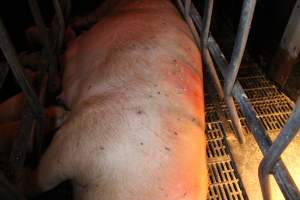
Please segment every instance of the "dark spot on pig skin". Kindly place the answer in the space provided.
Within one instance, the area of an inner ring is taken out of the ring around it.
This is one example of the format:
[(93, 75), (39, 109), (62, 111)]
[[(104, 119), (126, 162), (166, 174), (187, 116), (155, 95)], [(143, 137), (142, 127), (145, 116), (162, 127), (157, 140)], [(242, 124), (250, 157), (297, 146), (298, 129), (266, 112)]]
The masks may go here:
[(192, 118), (192, 121), (195, 122), (196, 120), (196, 118)]
[(157, 94), (162, 94), (159, 92), (157, 92)]
[(163, 21), (162, 25), (166, 25), (165, 21), (164, 23)]
[(178, 135), (178, 134), (175, 130), (174, 135)]
[(170, 151), (170, 148), (169, 147), (165, 147), (166, 152), (167, 151)]
[(138, 110), (137, 113), (137, 114), (141, 115), (139, 114), (143, 114), (143, 111), (142, 110)]
[(178, 121), (181, 121), (181, 118), (177, 118)]
[(186, 191), (183, 195), (184, 198), (187, 194), (187, 193)]
[(154, 84), (154, 87), (158, 87), (158, 85), (156, 84)]
[(104, 147), (100, 147), (101, 151), (102, 150), (106, 149)]
[(151, 98), (154, 96), (150, 95), (147, 97)]
[(143, 146), (145, 144), (142, 142), (140, 142), (140, 145)]
[(88, 87), (88, 90), (90, 90), (92, 86), (90, 84)]

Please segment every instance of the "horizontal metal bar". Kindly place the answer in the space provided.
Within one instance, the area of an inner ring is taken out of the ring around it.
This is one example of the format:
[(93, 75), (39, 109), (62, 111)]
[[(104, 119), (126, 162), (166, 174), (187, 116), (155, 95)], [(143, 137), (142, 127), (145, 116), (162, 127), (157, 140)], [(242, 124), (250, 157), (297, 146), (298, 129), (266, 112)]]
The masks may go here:
[(42, 113), (42, 108), (34, 91), (26, 79), (23, 73), (21, 64), (20, 63), (17, 57), (17, 54), (12, 44), (8, 34), (5, 28), (1, 18), (0, 19), (0, 46), (3, 53), (15, 77), (18, 83), (22, 89), (31, 108), (36, 118), (37, 117), (41, 117)]
[[(236, 81), (233, 88), (233, 94), (242, 112), (246, 119), (248, 125), (255, 139), (263, 154), (265, 154), (272, 144), (271, 139), (267, 136), (266, 132), (257, 116), (257, 115), (243, 89), (238, 81)], [(273, 170), (274, 176), (283, 194), (286, 199), (300, 199), (300, 194), (298, 189), (296, 185), (292, 179), (288, 171), (283, 162), (279, 159)], [(211, 53), (223, 76), (226, 76), (228, 63), (225, 57), (221, 51), (218, 45), (212, 36), (210, 36), (208, 42), (209, 49)], [(200, 16), (194, 5), (192, 5), (191, 14), (194, 22), (198, 30), (202, 33), (202, 21)]]
[(260, 183), (262, 190), (263, 198), (266, 200), (271, 200), (270, 186), (269, 173), (271, 173), (273, 167), (283, 152), (297, 134), (300, 128), (300, 96), (294, 108), (293, 112), (282, 129), (281, 129), (280, 133), (273, 144), (272, 145), (266, 153), (264, 157), (259, 166), (259, 177)]

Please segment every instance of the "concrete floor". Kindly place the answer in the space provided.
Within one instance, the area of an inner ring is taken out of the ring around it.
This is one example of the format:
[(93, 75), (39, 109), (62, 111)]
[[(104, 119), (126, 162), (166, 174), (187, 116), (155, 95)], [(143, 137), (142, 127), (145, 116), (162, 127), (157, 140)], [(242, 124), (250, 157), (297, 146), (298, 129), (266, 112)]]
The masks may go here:
[[(258, 145), (257, 145), (253, 136), (247, 133), (246, 138), (246, 143), (242, 145), (238, 143), (236, 139), (232, 138), (228, 140), (229, 145), (235, 162), (239, 173), (245, 188), (247, 194), (250, 200), (261, 200), (262, 198), (258, 176), (258, 167), (260, 162), (262, 158), (262, 154), (259, 149)], [(298, 134), (295, 139), (285, 151), (282, 156), (282, 160), (286, 165), (289, 170), (291, 175), (294, 179), (299, 189), (300, 186), (300, 135)], [(285, 200), (281, 193), (272, 175), (272, 200)], [(278, 134), (272, 133), (273, 139)]]

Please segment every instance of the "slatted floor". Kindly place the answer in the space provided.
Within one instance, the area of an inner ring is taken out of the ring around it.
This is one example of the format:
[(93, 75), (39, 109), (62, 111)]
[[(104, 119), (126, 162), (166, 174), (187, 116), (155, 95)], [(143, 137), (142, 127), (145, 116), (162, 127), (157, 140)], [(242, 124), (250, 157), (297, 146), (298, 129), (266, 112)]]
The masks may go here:
[[(226, 136), (227, 133), (224, 130), (224, 125), (218, 115), (217, 110), (211, 100), (210, 92), (205, 95), (206, 103), (206, 122), (207, 146), (207, 150), (209, 174), (210, 183), (208, 200), (241, 200), (248, 199), (241, 180), (235, 166), (235, 162), (233, 161), (227, 141)], [(261, 70), (254, 66), (241, 68), (239, 73), (238, 78), (253, 106), (257, 114), (263, 125), (269, 134), (275, 133), (277, 134), (288, 118), (293, 108), (294, 103), (281, 92), (266, 78)], [(251, 134), (248, 128), (244, 118), (238, 109), (240, 119), (246, 134)], [(220, 102), (221, 108), (227, 119), (229, 119), (227, 109), (224, 102)]]

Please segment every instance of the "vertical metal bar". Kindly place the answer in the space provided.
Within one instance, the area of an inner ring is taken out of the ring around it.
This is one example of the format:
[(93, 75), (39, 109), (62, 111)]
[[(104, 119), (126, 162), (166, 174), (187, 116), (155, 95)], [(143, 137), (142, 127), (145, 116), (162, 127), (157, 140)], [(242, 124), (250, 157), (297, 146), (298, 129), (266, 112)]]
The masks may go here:
[(276, 163), (280, 157), (280, 156), (296, 135), (298, 132), (300, 128), (300, 96), (293, 111), (293, 112), (284, 126), (280, 132), (280, 133), (273, 144), (269, 149), (265, 155), (259, 166), (259, 178), (263, 196), (264, 200), (271, 200), (269, 174), (272, 170), (273, 167)]
[(203, 59), (205, 64), (208, 68), (208, 70), (212, 79), (214, 86), (215, 87), (220, 98), (223, 99), (224, 97), (224, 95), (221, 83), (220, 82), (217, 72), (207, 46), (208, 39), (210, 27), (211, 20), (214, 1), (215, 0), (205, 0), (204, 18), (204, 22), (203, 27), (204, 25), (202, 36), (202, 48)]
[(225, 94), (225, 99), (226, 105), (227, 105), (231, 120), (234, 131), (236, 134), (236, 136), (240, 143), (243, 144), (245, 143), (245, 137), (243, 132), (244, 132), (243, 128), (240, 121), (236, 107), (234, 103), (233, 96), (226, 96)]
[(18, 83), (22, 89), (31, 108), (33, 112), (36, 117), (40, 117), (42, 114), (42, 108), (34, 91), (31, 87), (29, 83), (27, 81), (23, 73), (21, 64), (20, 63), (17, 57), (16, 51), (15, 50), (12, 44), (8, 34), (5, 28), (1, 19), (0, 17), (0, 46), (3, 53)]
[(0, 89), (1, 89), (7, 75), (9, 69), (9, 65), (5, 62), (1, 62), (0, 65)]
[(231, 59), (228, 69), (229, 71), (225, 78), (224, 93), (225, 91), (225, 100), (227, 104), (232, 121), (233, 126), (238, 136), (241, 143), (245, 143), (245, 139), (242, 127), (236, 110), (232, 96), (232, 90), (241, 62), (244, 52), (247, 40), (254, 11), (256, 0), (244, 0), (242, 10), (242, 14), (241, 14), (239, 26), (235, 42)]
[(234, 85), (239, 69), (245, 49), (249, 33), (252, 20), (255, 8), (256, 2), (256, 0), (244, 0), (238, 29), (237, 34), (235, 41), (232, 55), (231, 60), (229, 64), (227, 75), (225, 78), (225, 95), (227, 96), (231, 96), (232, 94), (233, 85)]
[(184, 10), (184, 14), (186, 18), (190, 17), (190, 10), (191, 4), (191, 0), (185, 0)]
[(56, 16), (58, 20), (59, 26), (58, 36), (57, 49), (55, 50), (60, 51), (61, 48), (63, 43), (65, 29), (65, 25), (64, 16), (62, 11), (61, 6), (58, 0), (53, 0), (53, 3), (56, 14)]
[(45, 46), (46, 52), (48, 58), (49, 66), (49, 82), (50, 88), (51, 90), (55, 90), (55, 77), (57, 73), (57, 69), (58, 63), (56, 54), (54, 52), (54, 47), (50, 40), (48, 32), (42, 17), (39, 6), (36, 1), (37, 0), (28, 0), (29, 8), (30, 6), (31, 11), (39, 32), (42, 37), (44, 46)]
[(189, 14), (190, 10), (191, 0), (185, 0), (185, 1), (184, 5), (181, 0), (177, 0), (177, 3), (180, 9), (182, 14), (186, 21), (188, 25), (189, 26), (193, 36), (199, 49), (201, 50), (200, 39), (200, 38), (193, 22)]
[(237, 34), (230, 63), (229, 64), (228, 71), (225, 77), (224, 76), (225, 81), (224, 86), (225, 100), (228, 107), (229, 111), (232, 121), (233, 126), (240, 142), (243, 143), (245, 142), (245, 138), (243, 133), (243, 129), (237, 113), (236, 107), (235, 107), (232, 95), (232, 91), (239, 69), (245, 49), (250, 29), (251, 24), (256, 3), (256, 0), (244, 0)]

